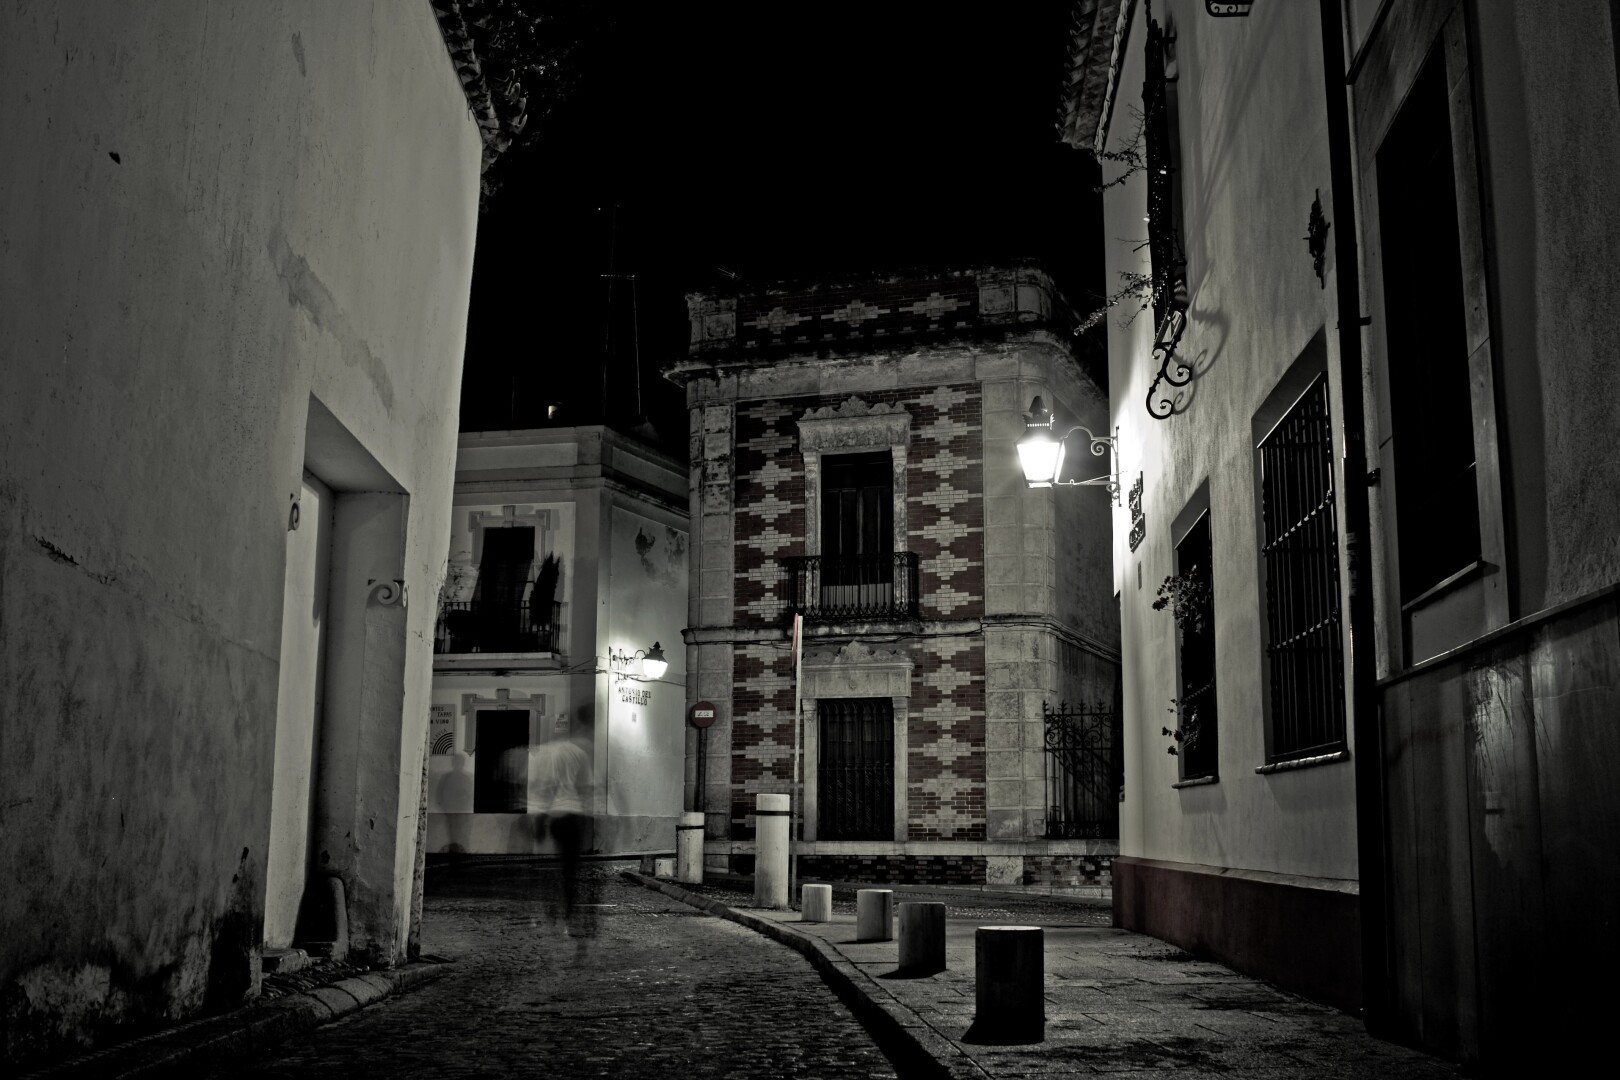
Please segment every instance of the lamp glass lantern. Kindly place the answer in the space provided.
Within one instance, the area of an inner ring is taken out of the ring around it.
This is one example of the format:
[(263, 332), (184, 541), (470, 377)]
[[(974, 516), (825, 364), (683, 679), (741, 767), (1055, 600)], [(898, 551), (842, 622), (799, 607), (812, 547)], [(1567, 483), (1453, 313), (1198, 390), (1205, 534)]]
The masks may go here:
[[(1106, 488), (1114, 501), (1118, 502), (1119, 483), (1115, 461), (1117, 454), (1117, 429), (1115, 436), (1097, 436), (1085, 425), (1074, 425), (1060, 437), (1053, 434), (1055, 415), (1045, 407), (1041, 397), (1036, 395), (1025, 418), (1026, 431), (1016, 444), (1023, 473), (1029, 488), (1048, 488), (1056, 486), (1100, 486)], [(1083, 480), (1061, 480), (1068, 437), (1078, 431), (1085, 433), (1093, 456), (1109, 455), (1110, 471), (1105, 475)]]

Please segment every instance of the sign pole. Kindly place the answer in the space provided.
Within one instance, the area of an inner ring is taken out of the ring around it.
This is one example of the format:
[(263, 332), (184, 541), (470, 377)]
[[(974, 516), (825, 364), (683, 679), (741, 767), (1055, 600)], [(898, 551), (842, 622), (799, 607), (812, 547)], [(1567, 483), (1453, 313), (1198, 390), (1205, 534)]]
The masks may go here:
[(794, 747), (792, 773), (792, 783), (796, 785), (790, 821), (789, 846), (790, 855), (789, 880), (789, 906), (797, 892), (798, 879), (799, 841), (803, 800), (804, 784), (800, 771), (802, 731), (802, 681), (801, 676), (803, 615), (796, 612), (793, 617), (792, 636), (792, 648), (794, 683)]

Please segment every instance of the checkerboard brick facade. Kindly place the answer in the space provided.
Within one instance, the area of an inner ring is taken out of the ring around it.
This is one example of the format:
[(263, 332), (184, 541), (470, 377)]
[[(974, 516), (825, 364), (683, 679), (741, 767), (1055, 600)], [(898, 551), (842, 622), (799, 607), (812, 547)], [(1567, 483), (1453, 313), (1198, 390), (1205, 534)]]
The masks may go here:
[[(907, 549), (919, 555), (919, 614), (926, 619), (967, 619), (982, 616), (984, 599), (982, 406), (980, 387), (968, 384), (862, 394), (861, 401), (903, 408), (912, 417), (906, 476)], [(922, 637), (912, 646), (914, 671), (908, 728), (907, 838), (915, 840), (983, 840), (985, 836), (985, 662), (982, 642), (975, 637)], [(843, 398), (817, 396), (744, 403), (737, 408), (735, 567), (735, 619), (738, 627), (782, 626), (789, 615), (782, 559), (805, 552), (805, 470), (798, 444), (798, 420), (813, 410), (838, 405)], [(733, 837), (751, 833), (754, 795), (762, 791), (784, 791), (790, 782), (793, 737), (791, 658), (775, 644), (736, 647), (732, 737)]]
[[(732, 688), (717, 731), (726, 741), (712, 750), (724, 764), (705, 782), (713, 841), (753, 838), (755, 796), (791, 791), (795, 736), (792, 658), (786, 633), (795, 578), (785, 561), (818, 552), (819, 487), (829, 456), (888, 448), (895, 452), (895, 548), (916, 556), (916, 609), (858, 618), (811, 618), (811, 701), (842, 696), (892, 696), (896, 718), (896, 829), (892, 835), (832, 843), (831, 849), (804, 854), (806, 875), (857, 881), (983, 884), (990, 858), (967, 845), (1020, 843), (1038, 838), (1044, 804), (1040, 752), (1020, 726), (1035, 728), (1026, 704), (1051, 691), (1051, 675), (1041, 662), (1055, 646), (1061, 582), (1042, 561), (1054, 524), (1044, 505), (1013, 493), (1012, 424), (1031, 390), (1080, 400), (1069, 333), (1072, 317), (1049, 278), (1033, 267), (978, 268), (739, 294), (693, 294), (690, 359), (671, 368), (707, 434), (729, 428), (725, 446), (705, 440), (701, 483), (693, 482), (695, 520), (710, 522), (715, 540), (689, 640), (714, 654), (711, 673), (723, 679), (728, 657)], [(1024, 865), (1001, 856), (992, 870), (1033, 883), (1090, 884), (1107, 872), (1097, 859), (1063, 855)], [(1024, 612), (1055, 625), (1011, 652), (990, 620)], [(986, 429), (993, 431), (996, 523), (987, 532)], [(844, 843), (882, 844), (884, 854), (843, 854)], [(964, 845), (962, 854), (913, 844)], [(986, 690), (999, 682), (999, 712)], [(728, 852), (733, 861), (752, 861), (744, 850)], [(733, 466), (728, 484), (715, 462)], [(723, 684), (701, 694), (720, 700)]]

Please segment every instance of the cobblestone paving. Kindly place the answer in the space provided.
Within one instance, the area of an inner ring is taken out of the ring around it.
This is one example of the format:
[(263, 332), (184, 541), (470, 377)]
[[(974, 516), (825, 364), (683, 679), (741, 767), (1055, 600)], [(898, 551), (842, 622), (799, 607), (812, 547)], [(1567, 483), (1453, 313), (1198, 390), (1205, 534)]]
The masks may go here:
[(897, 1077), (893, 1066), (802, 956), (753, 932), (618, 879), (613, 863), (587, 866), (596, 934), (570, 937), (547, 917), (542, 895), (556, 871), (540, 862), (436, 869), (429, 873), (424, 916), (423, 951), (456, 960), (451, 974), (415, 992), (389, 1000), (312, 1033), (266, 1061), (233, 1065), (218, 1076), (267, 1078), (546, 1077)]

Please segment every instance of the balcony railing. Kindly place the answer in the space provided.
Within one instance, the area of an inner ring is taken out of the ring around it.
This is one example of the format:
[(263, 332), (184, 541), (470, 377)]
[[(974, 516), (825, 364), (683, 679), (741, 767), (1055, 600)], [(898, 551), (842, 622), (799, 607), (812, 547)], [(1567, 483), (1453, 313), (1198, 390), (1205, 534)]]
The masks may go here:
[(787, 573), (787, 600), (790, 610), (800, 612), (808, 619), (861, 619), (916, 618), (918, 613), (918, 555), (912, 551), (878, 555), (790, 557), (784, 560)]
[(473, 600), (443, 603), (436, 628), (434, 654), (456, 654), (489, 652), (512, 653), (557, 652), (560, 602), (536, 610), (528, 605), (495, 604)]

